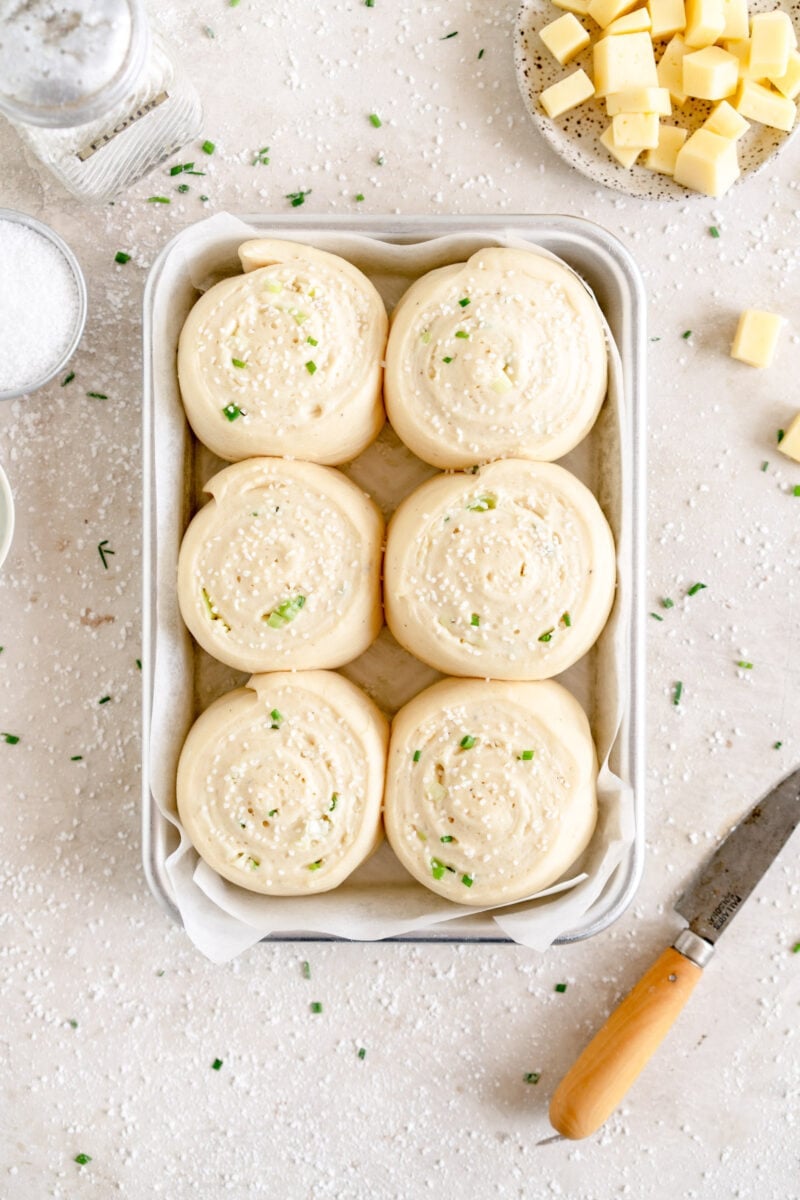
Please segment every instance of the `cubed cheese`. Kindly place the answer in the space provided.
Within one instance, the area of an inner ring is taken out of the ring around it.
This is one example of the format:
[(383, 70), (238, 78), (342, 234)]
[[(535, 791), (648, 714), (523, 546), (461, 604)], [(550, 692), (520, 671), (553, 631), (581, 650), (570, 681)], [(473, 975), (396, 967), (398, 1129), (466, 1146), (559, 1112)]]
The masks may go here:
[(792, 101), (767, 87), (748, 79), (744, 79), (740, 83), (734, 106), (743, 117), (761, 124), (787, 132), (793, 128), (796, 116), (796, 107)]
[(687, 96), (709, 100), (719, 100), (736, 93), (739, 78), (738, 59), (718, 46), (709, 46), (696, 51), (685, 54), (683, 61), (683, 80), (682, 87)]
[(791, 100), (795, 100), (800, 93), (800, 53), (794, 49), (790, 55), (786, 73), (780, 77), (769, 77), (769, 81), (782, 95)]
[(710, 115), (703, 124), (702, 128), (726, 138), (737, 140), (750, 128), (749, 123), (724, 99), (713, 109)]
[(750, 69), (750, 62), (751, 42), (749, 38), (739, 40), (726, 40), (723, 44), (724, 48), (730, 53), (737, 57), (739, 61), (739, 69), (740, 79), (745, 78), (751, 78), (758, 81), (758, 76), (753, 75)]
[(658, 142), (659, 116), (654, 113), (646, 113), (628, 114), (624, 113), (613, 116), (612, 123), (613, 138), (616, 145), (621, 148), (653, 148), (657, 146)]
[(766, 78), (772, 75), (782, 76), (786, 71), (791, 51), (796, 48), (796, 40), (791, 20), (786, 12), (777, 11), (757, 14), (752, 18), (751, 27), (750, 73), (757, 78)]
[(586, 16), (588, 13), (589, 0), (553, 0), (554, 7), (574, 13), (580, 16)]
[(566, 13), (542, 28), (539, 32), (539, 37), (553, 56), (561, 65), (565, 65), (590, 43), (590, 35), (572, 13)]
[(683, 88), (683, 71), (682, 64), (686, 49), (684, 41), (681, 35), (677, 34), (670, 41), (664, 51), (657, 68), (657, 77), (659, 86), (668, 90), (674, 103), (679, 107), (685, 104), (687, 98)]
[(613, 128), (610, 124), (600, 137), (599, 140), (613, 157), (623, 166), (627, 168), (632, 167), (641, 152), (641, 148), (626, 148), (618, 147), (614, 141), (613, 134)]
[(646, 32), (607, 36), (595, 43), (593, 52), (595, 88), (597, 96), (601, 97), (630, 88), (659, 86), (651, 40)]
[(735, 142), (701, 128), (689, 137), (677, 153), (674, 174), (675, 182), (707, 195), (717, 197), (725, 193), (738, 177), (739, 169)]
[(646, 32), (650, 30), (651, 24), (650, 14), (647, 8), (640, 8), (619, 18), (606, 27), (605, 33), (609, 35), (613, 34), (617, 35), (625, 33)]
[(622, 92), (609, 94), (606, 98), (606, 107), (608, 115), (612, 117), (620, 113), (655, 113), (666, 116), (671, 115), (671, 104), (669, 92), (663, 88), (633, 88)]
[(595, 90), (591, 81), (584, 71), (579, 69), (568, 76), (560, 80), (543, 91), (539, 98), (541, 104), (548, 116), (555, 118), (572, 108), (582, 103), (593, 95)]
[(670, 37), (674, 34), (683, 31), (686, 25), (686, 16), (684, 0), (649, 0), (649, 8), (651, 19), (651, 39), (656, 40)]
[(588, 13), (603, 29), (619, 17), (631, 11), (640, 0), (590, 0), (588, 7)]
[(800, 412), (798, 412), (791, 422), (786, 430), (783, 438), (779, 444), (779, 450), (795, 461), (800, 463)]
[(725, 23), (723, 0), (686, 0), (686, 28), (684, 36), (687, 47), (697, 49), (712, 45), (721, 36)]
[(726, 39), (747, 39), (749, 35), (749, 17), (747, 0), (723, 0), (723, 14), (725, 22), (721, 36)]
[(679, 127), (661, 124), (659, 129), (658, 142), (656, 147), (647, 151), (643, 164), (648, 168), (659, 173), (672, 176), (674, 172), (677, 155), (687, 138), (687, 131)]
[(764, 368), (769, 366), (773, 359), (779, 335), (785, 319), (779, 315), (768, 312), (755, 310), (746, 310), (741, 314), (731, 350), (731, 357), (755, 367)]

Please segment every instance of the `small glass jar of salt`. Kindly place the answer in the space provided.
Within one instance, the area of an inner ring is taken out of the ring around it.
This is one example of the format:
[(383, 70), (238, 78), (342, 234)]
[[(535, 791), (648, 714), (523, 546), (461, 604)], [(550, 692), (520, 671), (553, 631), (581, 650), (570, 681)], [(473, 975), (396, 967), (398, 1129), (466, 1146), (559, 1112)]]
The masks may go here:
[(65, 243), (48, 227), (22, 213), (0, 209), (0, 400), (15, 398), (39, 388), (65, 367), (80, 340), (86, 315), (86, 291), (79, 265)]
[(0, 0), (0, 108), (32, 151), (71, 193), (87, 201), (109, 200), (198, 135), (202, 120), (201, 102), (166, 41), (149, 27), (140, 0), (7, 0)]

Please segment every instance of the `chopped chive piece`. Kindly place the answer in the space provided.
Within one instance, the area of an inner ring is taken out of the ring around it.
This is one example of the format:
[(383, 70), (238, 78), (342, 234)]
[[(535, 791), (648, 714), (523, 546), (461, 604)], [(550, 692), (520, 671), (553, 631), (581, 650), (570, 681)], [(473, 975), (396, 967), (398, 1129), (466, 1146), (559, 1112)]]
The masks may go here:
[(72, 1029), (76, 1029), (78, 1026), (78, 1022), (75, 1018), (70, 1018), (67, 1022)]
[(439, 838), (441, 843), (451, 843), (456, 839), (451, 835), (444, 835)]
[(282, 602), (265, 617), (268, 625), (272, 628), (281, 628), (294, 619), (305, 605), (305, 596), (299, 595)]
[(273, 809), (268, 811), (268, 817), (273, 818), (278, 815), (279, 811), (278, 809)]
[(523, 1075), (523, 1082), (533, 1085), (538, 1084), (541, 1077), (541, 1072), (528, 1072)]
[(229, 0), (229, 6), (233, 8), (238, 6), (240, 2), (240, 0)]
[(433, 858), (430, 860), (431, 864), (431, 869), (433, 878), (439, 880), (443, 878), (446, 870), (448, 870), (447, 866), (439, 858)]
[(673, 705), (677, 706), (680, 704), (683, 690), (683, 685), (682, 681), (677, 681), (674, 686), (673, 695)]
[(279, 710), (275, 709), (271, 710), (270, 716), (272, 723), (271, 728), (274, 730), (279, 729), (283, 719), (283, 717)]
[(692, 333), (692, 330), (688, 330), (683, 333), (682, 333), (681, 337), (685, 340), (686, 340), (691, 337)]
[(800, 485), (795, 485), (793, 488), (793, 496), (797, 497), (800, 496)]
[(538, 640), (539, 642), (548, 643), (552, 640), (552, 636), (554, 629), (552, 628), (539, 635)]
[(674, 601), (669, 598), (664, 598), (661, 600), (661, 604), (664, 609), (671, 609), (674, 605)]
[(773, 749), (777, 750), (781, 749), (783, 745), (782, 741), (778, 741), (773, 744)]
[(414, 751), (413, 758), (413, 762), (416, 763), (420, 761), (421, 757), (421, 750), (418, 749)]
[(312, 337), (313, 336), (308, 336), (306, 340), (307, 344), (308, 344), (314, 347), (318, 346), (318, 340)]
[(238, 369), (244, 369), (248, 367), (248, 363), (246, 361), (233, 357), (232, 357), (231, 361), (233, 366)]
[(659, 614), (654, 612), (650, 612), (650, 616), (654, 619), (660, 622), (663, 622), (663, 617)]
[(188, 184), (182, 183), (176, 189), (179, 193), (183, 194), (188, 193), (190, 189)]
[(284, 197), (289, 200), (292, 207), (298, 207), (303, 205), (308, 194), (311, 194), (311, 189), (288, 194)]
[(214, 31), (211, 27), (206, 25), (203, 29), (204, 34), (211, 39), (214, 39), (216, 35)]
[(703, 583), (697, 582), (690, 587), (687, 592), (687, 596), (693, 596), (701, 590), (707, 589), (707, 585)]
[(208, 202), (209, 198), (207, 195), (200, 195), (198, 199), (202, 202)]
[(252, 160), (251, 165), (269, 165), (270, 161), (269, 154), (270, 146), (265, 146), (256, 152)]
[(354, 198), (356, 202), (363, 202), (365, 198), (364, 194), (362, 193), (357, 193)]
[(454, 336), (459, 339), (465, 339), (463, 340), (469, 339), (469, 333), (465, 331), (457, 331)]
[(321, 1014), (323, 1011), (323, 1006), (321, 1002), (311, 1002), (310, 1007), (310, 1011), (314, 1014)]
[(564, 983), (557, 983), (555, 986), (555, 992), (562, 994), (566, 992), (568, 984)]
[(448, 40), (458, 35), (458, 31), (454, 31), (443, 36), (440, 40)]
[(84, 760), (82, 755), (74, 755), (76, 756), (71, 756), (70, 761), (75, 762)]
[(5, 732), (0, 733), (0, 738), (2, 738), (6, 744), (13, 745), (18, 744), (20, 740), (20, 736)]
[(531, 761), (534, 757), (535, 752), (531, 749), (523, 750), (517, 757), (522, 761)]
[(319, 859), (308, 865), (308, 871), (315, 871), (321, 868), (323, 864), (323, 859)]
[(471, 622), (470, 622), (472, 626), (480, 626), (480, 615), (476, 613), (472, 613), (471, 618)]
[(172, 202), (169, 198), (161, 196), (152, 196), (148, 198), (146, 202), (154, 204), (169, 204)]
[(792, 953), (796, 954), (800, 952), (800, 942), (798, 942), (793, 945), (792, 949)]
[(461, 877), (461, 881), (464, 886), (471, 888), (474, 882), (474, 876), (471, 874), (463, 874)]
[(476, 498), (465, 505), (466, 509), (470, 511), (483, 512), (496, 509), (497, 505), (497, 500), (496, 496), (487, 494)]
[(311, 376), (317, 372), (317, 367), (313, 360), (308, 360), (305, 364), (306, 369)]
[(74, 1162), (80, 1165), (85, 1165), (92, 1161), (92, 1157), (84, 1153), (79, 1153), (74, 1157)]
[(97, 549), (105, 570), (108, 570), (107, 556), (115, 556), (115, 551), (109, 547), (107, 539), (105, 539), (99, 543)]
[(467, 307), (471, 302), (469, 298), (465, 297), (458, 301), (459, 306), (463, 308)]
[[(364, 1060), (366, 1056), (366, 1048), (362, 1047), (359, 1048), (357, 1056), (358, 1056), (359, 1060)], [(369, 7), (373, 7), (373, 0), (365, 0), (366, 5)]]
[(173, 177), (184, 172), (184, 165), (176, 165), (170, 168), (169, 173), (170, 177)]
[(311, 980), (311, 972), (310, 963), (307, 961), (303, 961), (302, 966), (302, 971), (304, 979)]
[(62, 379), (60, 387), (65, 387), (74, 380), (75, 376), (75, 372), (71, 371)]
[(444, 363), (449, 365), (453, 360), (452, 356), (447, 356), (442, 359)]
[(213, 155), (215, 148), (215, 144), (209, 140), (207, 140), (202, 143), (201, 149), (208, 155)]
[(374, 113), (369, 115), (369, 120), (371, 124), (374, 128), (380, 128), (382, 125), (382, 121), (378, 115)]
[(251, 870), (257, 870), (260, 866), (260, 860), (256, 859), (252, 857), (248, 857), (246, 863), (247, 867)]
[(246, 415), (235, 403), (230, 403), (220, 410), (226, 418), (231, 422), (235, 420), (240, 416)]
[(427, 836), (421, 831), (413, 827), (419, 840), (423, 842), (423, 843), (427, 841)]
[(761, 470), (762, 472), (766, 472), (769, 466), (769, 464), (768, 460), (764, 460), (761, 465)]
[(711, 226), (709, 229), (709, 233), (711, 237), (716, 239), (720, 237), (720, 232), (717, 226)]
[(753, 669), (753, 663), (743, 660), (739, 660), (736, 665), (739, 669), (749, 670)]
[(380, 166), (384, 165), (386, 160), (384, 154), (381, 153), (376, 156), (374, 161), (376, 165)]
[(785, 436), (785, 431), (782, 429), (778, 429), (776, 437), (777, 443), (780, 444)]
[(212, 1069), (216, 1071), (220, 1070), (223, 1064), (223, 1060), (219, 1059), (220, 1058), (215, 1058), (212, 1064)]
[(122, 251), (118, 251), (115, 255), (114, 261), (119, 264), (124, 264), (131, 260), (131, 255)]
[(484, 55), (485, 51), (482, 47), (478, 52), (477, 59), (481, 60)]
[(329, 809), (330, 813), (336, 809), (339, 798), (339, 794), (335, 792), (332, 795)]
[(461, 749), (467, 750), (473, 748), (476, 743), (476, 737), (472, 735), (464, 735), (459, 744)]
[(565, 627), (571, 627), (572, 623), (571, 616), (569, 612), (564, 612), (561, 619)]
[(142, 671), (142, 664), (141, 660), (137, 658), (136, 660), (135, 658), (135, 663), (138, 670)]
[(374, 7), (374, 0), (364, 0), (365, 6), (368, 7)]
[(111, 698), (109, 695), (107, 695), (99, 699), (98, 704), (100, 705), (104, 705), (110, 702)]
[(90, 391), (86, 393), (87, 397), (102, 400), (107, 400), (109, 395), (97, 392)]

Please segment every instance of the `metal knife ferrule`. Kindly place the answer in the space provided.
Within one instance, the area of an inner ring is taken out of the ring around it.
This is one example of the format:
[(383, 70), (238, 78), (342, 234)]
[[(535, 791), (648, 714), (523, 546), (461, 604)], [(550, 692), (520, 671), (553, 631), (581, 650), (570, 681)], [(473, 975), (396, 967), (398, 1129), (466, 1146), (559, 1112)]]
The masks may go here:
[(673, 948), (698, 966), (704, 968), (714, 953), (715, 946), (687, 928), (679, 934), (673, 943)]

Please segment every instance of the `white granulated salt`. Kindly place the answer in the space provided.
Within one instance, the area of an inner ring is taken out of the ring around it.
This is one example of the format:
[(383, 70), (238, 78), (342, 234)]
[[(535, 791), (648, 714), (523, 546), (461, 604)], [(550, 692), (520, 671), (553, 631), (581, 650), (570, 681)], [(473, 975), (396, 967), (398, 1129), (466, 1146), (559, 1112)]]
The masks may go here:
[(0, 219), (0, 391), (23, 391), (45, 378), (56, 368), (68, 349), (79, 317), (79, 293), (71, 267), (59, 248), (33, 228), (8, 219)]

